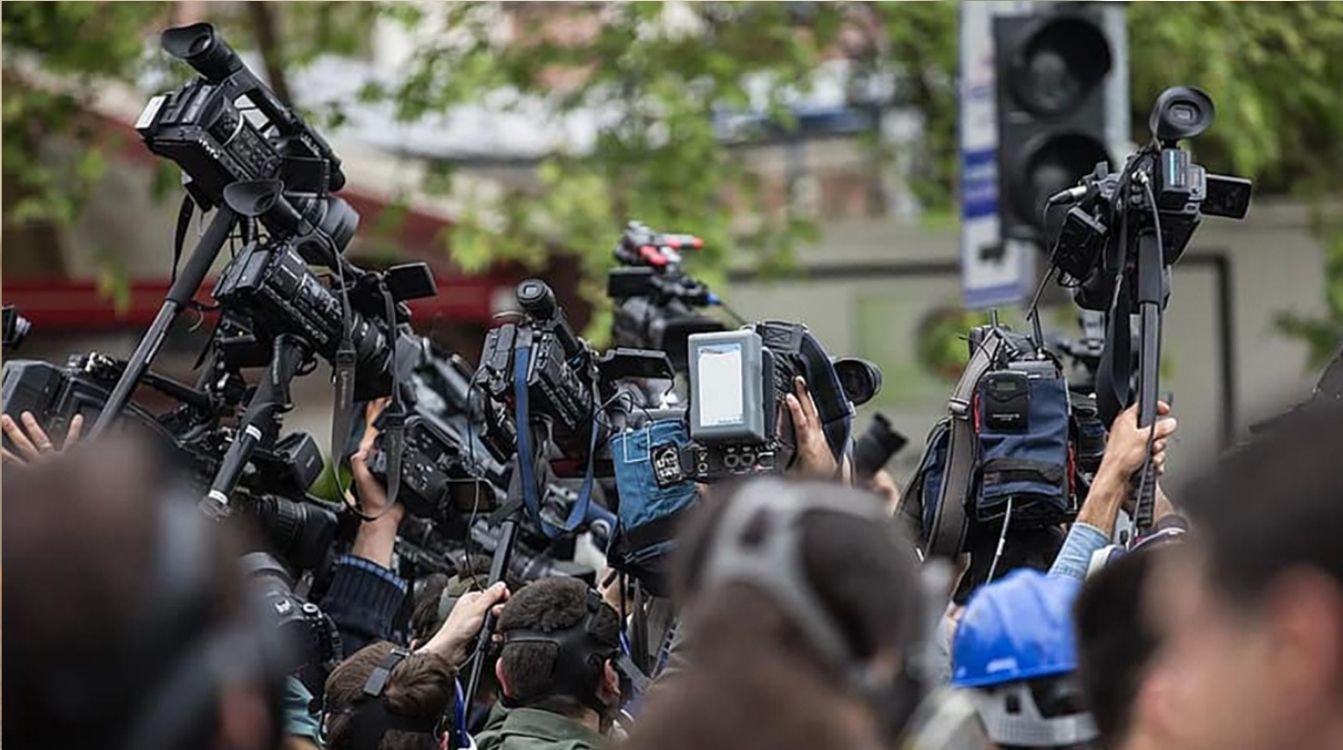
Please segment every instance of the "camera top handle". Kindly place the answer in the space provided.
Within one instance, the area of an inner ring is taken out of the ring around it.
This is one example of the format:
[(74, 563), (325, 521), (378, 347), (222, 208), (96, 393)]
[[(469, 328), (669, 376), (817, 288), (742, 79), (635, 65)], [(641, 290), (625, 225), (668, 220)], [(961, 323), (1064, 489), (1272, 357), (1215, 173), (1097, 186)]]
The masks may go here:
[(339, 191), (346, 182), (339, 159), (326, 141), (287, 106), (245, 65), (235, 51), (220, 37), (209, 22), (166, 29), (161, 36), (161, 45), (165, 51), (188, 64), (210, 83), (221, 84), (231, 81), (242, 95), (258, 107), (283, 135), (303, 139), (328, 165), (328, 190)]

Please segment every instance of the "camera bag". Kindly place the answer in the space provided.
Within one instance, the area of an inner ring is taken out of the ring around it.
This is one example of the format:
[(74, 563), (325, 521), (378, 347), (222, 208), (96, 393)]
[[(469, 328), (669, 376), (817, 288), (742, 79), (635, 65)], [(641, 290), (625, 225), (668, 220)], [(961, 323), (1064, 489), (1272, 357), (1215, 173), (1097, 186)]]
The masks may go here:
[(995, 527), (994, 520), (1019, 530), (1065, 521), (1074, 513), (1070, 480), (1072, 465), (1069, 440), (1070, 417), (1067, 384), (1057, 360), (1040, 356), (1030, 339), (1000, 326), (984, 326), (974, 332), (971, 357), (948, 401), (947, 414), (931, 430), (924, 453), (902, 499), (898, 515), (919, 540), (923, 556), (952, 557), (966, 551), (969, 537), (979, 526)]

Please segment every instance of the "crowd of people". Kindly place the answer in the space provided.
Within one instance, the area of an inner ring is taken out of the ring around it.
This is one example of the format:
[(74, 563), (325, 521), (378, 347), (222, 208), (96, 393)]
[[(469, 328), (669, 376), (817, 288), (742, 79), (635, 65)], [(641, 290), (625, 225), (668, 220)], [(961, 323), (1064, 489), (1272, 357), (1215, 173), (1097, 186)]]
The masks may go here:
[[(204, 517), (153, 452), (127, 440), (77, 441), (78, 424), (58, 445), (32, 419), (2, 419), (14, 451), (5, 453), (4, 741), (11, 747), (261, 748), (555, 750), (590, 748), (1102, 748), (1113, 749), (1343, 748), (1343, 476), (1337, 469), (1343, 431), (1333, 410), (1301, 411), (1248, 440), (1205, 472), (1183, 498), (1159, 492), (1154, 530), (1136, 543), (1116, 545), (1117, 527), (1144, 466), (1161, 475), (1177, 422), (1163, 403), (1155, 426), (1140, 430), (1134, 408), (1111, 424), (1103, 458), (1075, 520), (1051, 549), (993, 550), (997, 568), (987, 581), (958, 586), (944, 566), (924, 562), (890, 503), (896, 487), (888, 476), (854, 484), (843, 456), (830, 453), (803, 388), (787, 401), (798, 430), (799, 458), (792, 473), (708, 487), (679, 535), (671, 576), (676, 618), (653, 679), (627, 668), (626, 626), (636, 603), (607, 575), (596, 588), (572, 576), (488, 585), (473, 573), (406, 582), (393, 571), (394, 544), (403, 513), (364, 464), (373, 429), (350, 461), (362, 519), (319, 604), (339, 627), (342, 660), (315, 689), (303, 682), (237, 568), (249, 539)], [(473, 659), (491, 659), (474, 702), (463, 698), (462, 687)], [(486, 619), (495, 623), (489, 645), (476, 643)], [(962, 579), (983, 562), (963, 560)]]

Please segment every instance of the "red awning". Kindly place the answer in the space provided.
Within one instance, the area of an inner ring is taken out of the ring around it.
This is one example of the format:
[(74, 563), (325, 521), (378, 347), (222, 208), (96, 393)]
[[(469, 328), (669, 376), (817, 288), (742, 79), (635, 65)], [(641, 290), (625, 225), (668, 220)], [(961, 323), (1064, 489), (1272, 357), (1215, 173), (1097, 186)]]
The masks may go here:
[[(46, 279), (5, 282), (0, 292), (4, 304), (13, 305), (39, 330), (104, 330), (146, 326), (159, 310), (169, 287), (168, 279), (140, 280), (131, 283), (129, 303), (119, 311), (110, 297), (99, 294), (96, 282), (89, 280)], [(434, 297), (410, 302), (416, 324), (428, 324), (435, 320), (488, 325), (491, 315), (491, 299), (497, 288), (513, 286), (518, 280), (498, 273), (479, 276), (437, 276), (438, 294)], [(201, 286), (206, 290), (213, 288), (213, 278)], [(200, 291), (196, 298), (205, 300), (209, 294)]]

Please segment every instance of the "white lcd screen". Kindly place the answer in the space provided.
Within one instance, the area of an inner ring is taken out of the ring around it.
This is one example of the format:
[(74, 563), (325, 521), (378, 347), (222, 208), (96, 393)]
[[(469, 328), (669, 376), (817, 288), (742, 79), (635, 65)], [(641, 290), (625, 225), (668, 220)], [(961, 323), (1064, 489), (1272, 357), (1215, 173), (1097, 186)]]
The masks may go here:
[(699, 425), (705, 427), (742, 424), (744, 420), (743, 407), (742, 346), (739, 342), (699, 347), (696, 366)]

